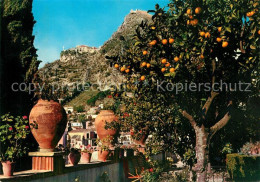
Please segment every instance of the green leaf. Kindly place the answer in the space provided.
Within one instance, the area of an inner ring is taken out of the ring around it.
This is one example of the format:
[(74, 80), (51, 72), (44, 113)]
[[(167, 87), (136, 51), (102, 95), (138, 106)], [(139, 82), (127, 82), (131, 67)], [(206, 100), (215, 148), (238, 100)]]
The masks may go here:
[(226, 27), (226, 31), (230, 32), (231, 34), (231, 28), (230, 27)]
[(136, 46), (140, 44), (142, 43), (138, 41), (135, 43), (135, 47)]

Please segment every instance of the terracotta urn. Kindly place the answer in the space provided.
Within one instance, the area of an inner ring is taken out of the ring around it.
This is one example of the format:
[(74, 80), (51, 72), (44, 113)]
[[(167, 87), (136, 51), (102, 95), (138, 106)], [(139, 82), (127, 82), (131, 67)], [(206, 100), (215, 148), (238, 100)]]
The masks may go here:
[(68, 156), (69, 163), (73, 165), (74, 166), (78, 164), (80, 160), (81, 156), (80, 153), (75, 153), (71, 152)]
[(117, 118), (112, 110), (101, 110), (101, 111), (98, 115), (95, 120), (95, 127), (97, 131), (97, 134), (103, 145), (108, 146), (112, 143), (110, 142), (113, 141), (114, 137), (117, 133), (117, 130), (115, 129), (105, 129), (106, 122), (109, 123), (113, 122), (114, 121), (118, 121), (118, 118)]
[(90, 163), (92, 154), (90, 153), (85, 152), (81, 152), (81, 162), (84, 163)]
[(104, 162), (105, 162), (110, 154), (110, 151), (108, 150), (99, 150), (98, 153), (98, 160)]
[(1, 162), (3, 167), (3, 174), (6, 178), (7, 177), (13, 176), (14, 169), (15, 167), (15, 163), (13, 162), (7, 161), (3, 161), (5, 162)]
[(40, 148), (40, 151), (44, 152), (45, 151), (53, 151), (63, 134), (65, 130), (67, 123), (67, 116), (65, 111), (61, 105), (61, 104), (52, 100), (51, 101), (45, 100), (39, 100), (35, 106), (32, 109), (30, 113), (29, 120), (31, 131), (34, 137), (38, 143)]

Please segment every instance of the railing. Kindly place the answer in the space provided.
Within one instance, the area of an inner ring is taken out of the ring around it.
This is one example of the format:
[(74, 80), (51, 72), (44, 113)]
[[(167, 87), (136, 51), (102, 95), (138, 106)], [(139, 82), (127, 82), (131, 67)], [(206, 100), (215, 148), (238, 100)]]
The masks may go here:
[[(73, 182), (76, 178), (80, 181), (100, 181), (101, 176), (103, 173), (107, 173), (109, 179), (114, 182), (125, 182), (129, 181), (128, 177), (128, 173), (135, 171), (135, 168), (140, 168), (143, 163), (144, 156), (133, 156), (133, 153), (125, 153), (132, 156), (126, 156), (119, 159), (111, 158), (112, 160), (104, 162), (92, 161), (91, 163), (85, 164), (80, 163), (76, 166), (72, 166), (71, 164), (65, 166), (64, 170), (58, 173), (51, 171), (36, 171), (30, 170), (18, 172), (14, 172), (14, 176), (7, 178), (0, 174), (0, 181), (5, 181), (9, 182), (16, 181), (14, 182), (21, 181), (44, 182)], [(159, 160), (163, 158), (163, 153), (153, 157)]]

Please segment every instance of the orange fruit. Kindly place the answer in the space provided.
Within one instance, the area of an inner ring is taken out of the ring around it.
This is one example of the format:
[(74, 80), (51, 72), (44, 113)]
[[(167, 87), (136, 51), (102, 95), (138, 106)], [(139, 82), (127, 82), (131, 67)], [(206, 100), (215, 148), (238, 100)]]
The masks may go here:
[(114, 65), (115, 68), (119, 68), (119, 65), (117, 64)]
[(125, 67), (121, 67), (120, 71), (123, 72), (125, 71)]
[(167, 67), (171, 66), (170, 65), (170, 63), (168, 62), (164, 65)]
[(168, 40), (167, 42), (167, 39), (164, 39), (162, 40), (162, 44), (165, 44), (163, 45), (167, 44)]
[(148, 52), (147, 51), (143, 51), (143, 55), (147, 55)]
[(178, 62), (179, 61), (179, 57), (176, 56), (174, 59), (175, 62)]
[(131, 71), (128, 69), (126, 69), (125, 72), (128, 73)]
[(191, 15), (188, 16), (190, 17), (188, 18), (193, 19), (193, 16)]
[(176, 71), (175, 70), (174, 68), (170, 68), (170, 72), (172, 73)]
[(142, 62), (141, 66), (144, 67), (145, 67), (147, 63), (146, 62)]
[(198, 19), (195, 19), (191, 21), (191, 23), (194, 27), (195, 26), (198, 24)]
[(196, 15), (197, 14), (200, 14), (202, 10), (200, 7), (197, 7), (195, 10)]
[(187, 20), (187, 25), (190, 25), (191, 24), (190, 20)]
[(187, 14), (190, 15), (192, 14), (192, 10), (191, 9), (187, 9)]
[(166, 59), (162, 59), (161, 62), (163, 64), (164, 64), (168, 61)]
[(221, 42), (222, 39), (219, 37), (217, 37), (216, 40), (217, 42)]
[(147, 68), (150, 68), (151, 64), (149, 63), (146, 64)]
[(153, 26), (152, 25), (151, 29), (154, 30), (157, 28)]
[(204, 55), (202, 53), (200, 56), (201, 59), (204, 59)]
[(153, 45), (154, 45), (158, 42), (155, 40), (152, 41), (148, 44)]
[(225, 42), (222, 42), (222, 47), (224, 48), (228, 46), (228, 42), (227, 41), (223, 41)]
[(166, 68), (162, 68), (161, 71), (164, 72), (166, 71)]
[(127, 66), (128, 70), (130, 67), (131, 66)]
[(208, 31), (205, 35), (205, 38), (210, 38), (210, 36), (211, 36), (209, 32)]
[(253, 11), (249, 12), (245, 15), (248, 17), (250, 17), (254, 15), (256, 13)]
[(174, 39), (172, 38), (170, 38), (169, 41), (170, 44), (174, 43)]
[(219, 33), (220, 32), (222, 31), (222, 27), (219, 27), (217, 28)]
[(258, 30), (258, 34), (260, 35), (260, 30)]
[(200, 32), (200, 36), (203, 37), (205, 36), (205, 32)]
[(145, 76), (141, 76), (140, 80), (143, 81), (145, 80)]

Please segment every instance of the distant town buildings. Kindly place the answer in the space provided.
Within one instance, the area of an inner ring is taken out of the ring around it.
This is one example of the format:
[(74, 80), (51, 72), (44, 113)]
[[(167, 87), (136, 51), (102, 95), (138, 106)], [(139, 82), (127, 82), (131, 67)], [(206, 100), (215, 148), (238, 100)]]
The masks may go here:
[[(76, 112), (73, 108), (73, 107), (68, 105), (64, 106), (64, 108), (68, 116), (68, 124), (67, 126), (64, 134), (59, 142), (59, 144), (72, 148), (77, 148), (79, 149), (84, 147), (85, 146), (90, 145), (94, 148), (98, 145), (96, 144), (97, 136), (96, 129), (94, 123), (94, 122), (98, 112), (99, 112), (102, 107), (103, 109), (103, 104), (101, 104), (97, 107), (91, 107), (88, 111), (84, 112)], [(134, 141), (131, 136), (130, 132), (122, 132), (121, 131), (119, 139), (118, 137), (118, 142), (123, 145), (130, 145), (134, 144)]]
[(78, 45), (80, 46), (76, 46), (76, 48), (75, 48), (77, 52), (82, 53), (86, 52), (93, 53), (99, 49), (95, 47), (91, 47), (84, 45)]
[(72, 106), (64, 106), (64, 110), (65, 110), (67, 114), (73, 113), (73, 111), (74, 111)]
[(81, 148), (88, 145), (94, 146), (98, 145), (96, 143), (97, 136), (96, 131), (93, 131), (93, 129), (75, 129), (77, 130), (72, 130), (68, 132), (68, 133), (70, 140), (70, 146), (73, 148)]
[(79, 54), (86, 53), (93, 53), (99, 50), (99, 48), (86, 46), (87, 45), (79, 45), (74, 48), (69, 48), (71, 49), (64, 50), (61, 52), (60, 61), (63, 62), (67, 62), (72, 60), (76, 58)]

